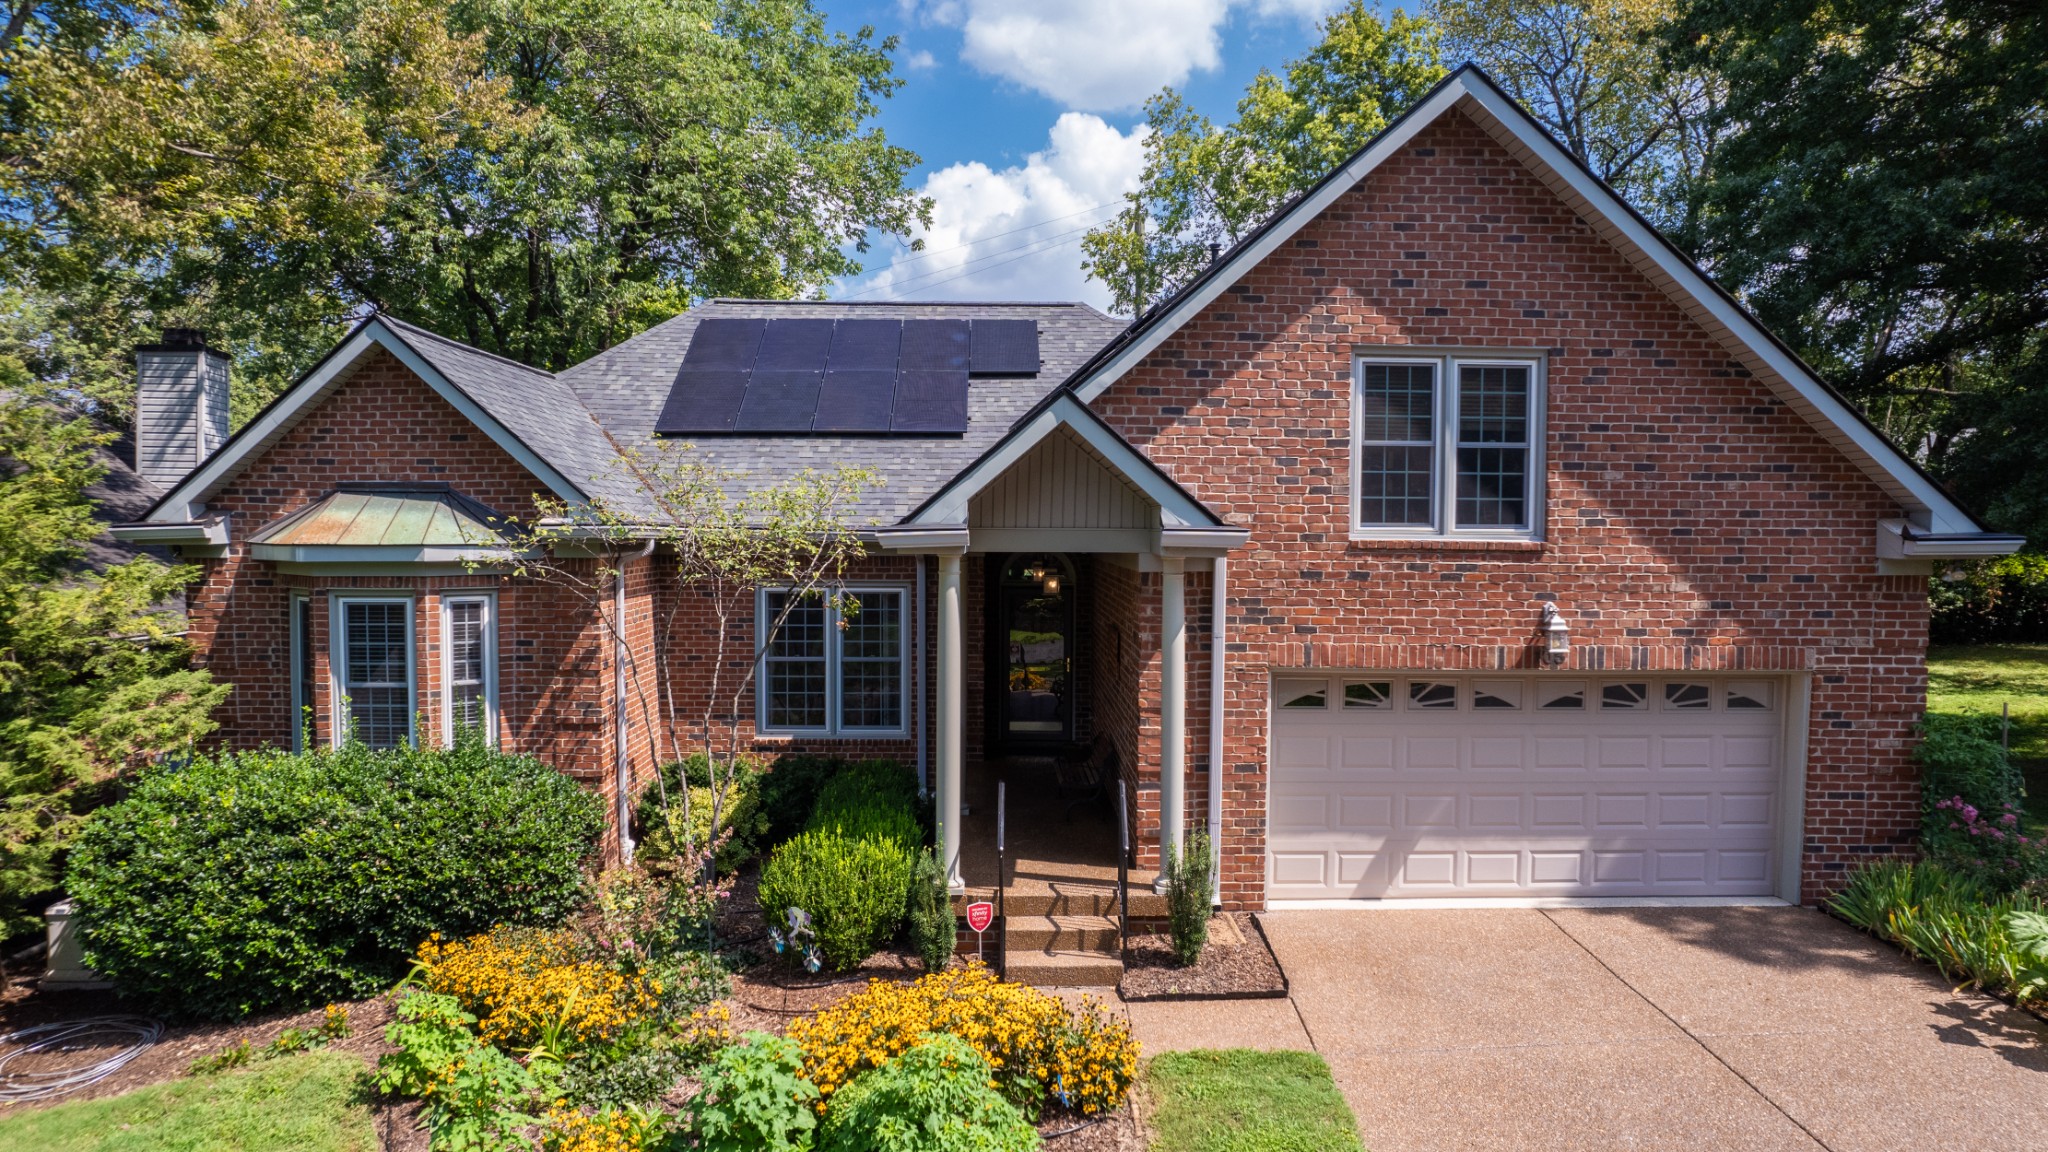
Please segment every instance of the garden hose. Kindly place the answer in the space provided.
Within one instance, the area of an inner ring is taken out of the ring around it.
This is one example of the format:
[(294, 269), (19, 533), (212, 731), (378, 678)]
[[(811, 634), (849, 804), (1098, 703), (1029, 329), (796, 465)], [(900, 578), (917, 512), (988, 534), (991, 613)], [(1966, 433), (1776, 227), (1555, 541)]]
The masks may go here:
[[(106, 1016), (34, 1025), (0, 1036), (0, 1104), (44, 1100), (80, 1089), (107, 1078), (158, 1042), (164, 1030), (161, 1022), (137, 1016)], [(118, 1045), (119, 1051), (84, 1065), (17, 1070), (12, 1066), (23, 1057), (48, 1053), (98, 1052)]]

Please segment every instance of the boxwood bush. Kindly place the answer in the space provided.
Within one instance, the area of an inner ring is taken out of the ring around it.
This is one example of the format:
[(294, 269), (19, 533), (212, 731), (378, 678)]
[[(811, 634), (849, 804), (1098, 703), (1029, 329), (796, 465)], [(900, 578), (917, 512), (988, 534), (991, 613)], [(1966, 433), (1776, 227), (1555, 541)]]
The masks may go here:
[(776, 849), (763, 868), (759, 888), (760, 902), (770, 924), (787, 924), (789, 908), (801, 908), (810, 915), (819, 948), (828, 967), (842, 971), (858, 964), (891, 937), (904, 916), (915, 859), (913, 847), (888, 838), (850, 835), (830, 829), (802, 832)]
[(582, 867), (604, 825), (600, 801), (539, 759), (502, 753), (470, 739), (451, 749), (373, 750), (358, 746), (300, 754), (266, 751), (224, 754), (142, 774), (126, 799), (95, 814), (83, 828), (70, 859), (66, 884), (79, 903), (87, 962), (129, 995), (168, 1015), (225, 1019), (371, 994), (405, 973), (413, 950), (433, 932), (453, 937), (485, 931), (496, 923), (549, 924), (562, 921), (578, 903)]

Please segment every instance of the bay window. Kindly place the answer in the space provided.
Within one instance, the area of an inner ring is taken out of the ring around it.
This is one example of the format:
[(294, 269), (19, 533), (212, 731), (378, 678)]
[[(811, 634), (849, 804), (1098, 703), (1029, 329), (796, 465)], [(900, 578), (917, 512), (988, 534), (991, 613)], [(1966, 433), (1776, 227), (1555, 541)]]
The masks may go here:
[(450, 595), (443, 600), (443, 651), (444, 737), (451, 745), (460, 731), (473, 728), (480, 731), (486, 743), (495, 744), (497, 723), (495, 618), (493, 598), (488, 595)]
[(335, 601), (331, 657), (337, 701), (334, 742), (338, 745), (351, 736), (372, 748), (391, 748), (412, 742), (414, 733), (413, 600), (402, 597), (339, 597)]

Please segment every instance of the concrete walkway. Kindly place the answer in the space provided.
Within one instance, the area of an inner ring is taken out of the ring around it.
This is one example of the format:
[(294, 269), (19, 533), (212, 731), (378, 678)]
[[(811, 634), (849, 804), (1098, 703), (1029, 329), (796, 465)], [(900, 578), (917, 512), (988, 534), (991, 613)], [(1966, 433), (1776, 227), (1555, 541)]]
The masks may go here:
[(1609, 1149), (2001, 1152), (2048, 1147), (2048, 1026), (1986, 998), (1955, 994), (1930, 970), (1812, 910), (1720, 908), (1289, 912), (1266, 914), (1265, 929), (1292, 983), (1292, 1001), (1129, 1006), (1145, 1051), (1229, 1045), (1314, 1048), (1328, 1059), (1371, 1151)]

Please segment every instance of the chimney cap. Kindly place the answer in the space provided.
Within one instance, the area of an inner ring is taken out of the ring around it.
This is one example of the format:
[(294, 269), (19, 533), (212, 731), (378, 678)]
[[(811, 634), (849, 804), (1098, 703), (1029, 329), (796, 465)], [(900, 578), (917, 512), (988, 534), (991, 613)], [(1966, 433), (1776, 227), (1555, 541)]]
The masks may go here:
[(218, 350), (208, 347), (207, 333), (204, 329), (185, 327), (167, 327), (162, 330), (162, 337), (160, 343), (140, 345), (136, 348), (136, 352), (180, 352), (203, 351), (219, 354)]

